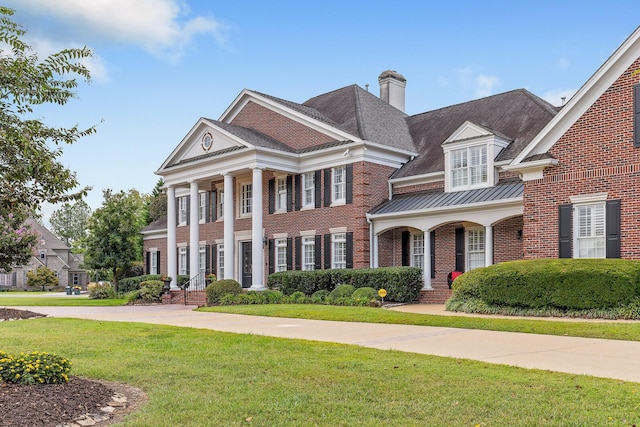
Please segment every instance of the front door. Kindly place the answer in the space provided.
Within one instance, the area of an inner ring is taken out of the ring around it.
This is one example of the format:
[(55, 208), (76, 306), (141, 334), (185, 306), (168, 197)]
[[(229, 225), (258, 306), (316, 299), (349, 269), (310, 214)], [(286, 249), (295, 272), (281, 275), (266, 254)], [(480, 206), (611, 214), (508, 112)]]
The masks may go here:
[(249, 288), (252, 284), (252, 242), (241, 242), (241, 257), (242, 263), (241, 267), (242, 269), (242, 288)]

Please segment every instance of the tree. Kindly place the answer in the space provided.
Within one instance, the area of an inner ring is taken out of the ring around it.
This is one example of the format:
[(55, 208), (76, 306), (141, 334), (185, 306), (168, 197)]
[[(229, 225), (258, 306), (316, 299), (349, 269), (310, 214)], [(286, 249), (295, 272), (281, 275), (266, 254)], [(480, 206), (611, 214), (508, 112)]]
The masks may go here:
[(45, 286), (57, 286), (59, 282), (55, 272), (45, 267), (41, 266), (34, 270), (27, 272), (27, 282), (28, 286), (36, 287), (37, 286), (42, 286), (42, 290), (45, 291)]
[(148, 208), (148, 223), (155, 221), (160, 218), (167, 215), (167, 197), (166, 193), (162, 189), (164, 182), (161, 177), (157, 182), (151, 194), (149, 203)]
[(91, 214), (91, 210), (87, 203), (81, 199), (73, 204), (66, 202), (63, 206), (52, 213), (50, 220), (52, 231), (60, 238), (64, 241), (67, 246), (77, 249), (79, 244), (86, 238), (88, 220)]
[(15, 223), (22, 224), (32, 209), (44, 202), (57, 203), (80, 199), (87, 192), (88, 188), (77, 189), (79, 184), (74, 173), (65, 167), (59, 160), (62, 151), (61, 144), (70, 144), (95, 131), (94, 127), (82, 130), (75, 126), (71, 128), (56, 128), (46, 125), (43, 121), (30, 118), (35, 106), (45, 104), (64, 105), (74, 94), (78, 84), (73, 76), (79, 76), (90, 82), (90, 71), (80, 62), (92, 54), (87, 48), (67, 49), (51, 55), (40, 62), (30, 46), (21, 40), (27, 31), (11, 20), (14, 10), (0, 6), (0, 219), (0, 229), (9, 231), (14, 236), (8, 240), (0, 239), (1, 268), (8, 272), (7, 266), (21, 263), (26, 252), (33, 248), (37, 239), (22, 239), (15, 236), (30, 232)]
[(103, 205), (94, 212), (89, 219), (88, 227), (87, 248), (85, 255), (84, 267), (95, 269), (106, 269), (112, 272), (114, 289), (117, 293), (117, 285), (118, 273), (126, 270), (132, 261), (142, 261), (142, 237), (140, 232), (145, 225), (145, 215), (148, 196), (142, 195), (136, 190), (122, 191), (115, 193), (108, 189), (103, 192), (104, 200)]
[(24, 225), (24, 221), (22, 216), (17, 216), (12, 213), (10, 213), (5, 216), (0, 215), (0, 272), (7, 272), (11, 271), (13, 265), (25, 265), (33, 255), (32, 249), (37, 243), (38, 236), (30, 231), (29, 227)]

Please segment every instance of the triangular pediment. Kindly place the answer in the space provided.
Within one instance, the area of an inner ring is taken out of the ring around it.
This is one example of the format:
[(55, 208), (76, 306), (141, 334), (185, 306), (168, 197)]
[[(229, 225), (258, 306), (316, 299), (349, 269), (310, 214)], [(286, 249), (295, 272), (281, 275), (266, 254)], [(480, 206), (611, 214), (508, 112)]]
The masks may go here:
[(459, 127), (444, 141), (442, 145), (471, 140), (474, 139), (491, 136), (495, 135), (495, 133), (488, 129), (482, 126), (466, 121)]
[(193, 127), (163, 164), (160, 169), (161, 170), (169, 166), (199, 159), (207, 155), (212, 155), (219, 152), (227, 152), (245, 148), (253, 148), (253, 146), (245, 141), (217, 126), (214, 122), (202, 117)]

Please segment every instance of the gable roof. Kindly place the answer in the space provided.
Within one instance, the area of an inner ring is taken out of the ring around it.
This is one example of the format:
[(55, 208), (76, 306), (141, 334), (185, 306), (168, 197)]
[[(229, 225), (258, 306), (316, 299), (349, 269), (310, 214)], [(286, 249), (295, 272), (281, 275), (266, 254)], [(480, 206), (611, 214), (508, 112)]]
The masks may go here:
[(493, 133), (513, 142), (498, 155), (497, 161), (512, 159), (519, 154), (536, 135), (556, 114), (558, 109), (547, 102), (524, 89), (515, 90), (419, 114), (407, 118), (408, 127), (419, 155), (405, 165), (393, 174), (391, 178), (398, 178), (444, 171), (444, 156), (441, 144), (464, 123), (468, 121), (490, 130)]
[(47, 228), (36, 221), (32, 218), (28, 218), (25, 222), (25, 224), (31, 227), (31, 230), (37, 232), (41, 238), (40, 240), (44, 240), (44, 245), (39, 241), (37, 245), (38, 249), (57, 250), (63, 250), (68, 251), (69, 247), (59, 238), (55, 235)]
[(522, 150), (514, 160), (512, 164), (516, 164), (528, 161), (546, 153), (555, 143), (633, 63), (640, 55), (640, 25), (589, 79), (567, 103), (555, 118), (548, 123), (536, 136), (526, 148)]

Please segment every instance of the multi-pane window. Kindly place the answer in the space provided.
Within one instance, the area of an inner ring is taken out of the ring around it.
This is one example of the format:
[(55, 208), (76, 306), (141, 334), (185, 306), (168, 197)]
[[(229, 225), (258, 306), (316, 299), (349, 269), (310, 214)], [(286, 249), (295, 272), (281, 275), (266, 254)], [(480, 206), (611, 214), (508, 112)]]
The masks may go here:
[(178, 198), (179, 208), (178, 216), (180, 225), (181, 224), (187, 224), (188, 206), (187, 208), (188, 202), (188, 198), (185, 196)]
[(224, 244), (219, 244), (217, 247), (217, 269), (218, 267), (217, 277), (221, 279), (225, 278), (224, 274), (225, 262)]
[(460, 187), (471, 186), (486, 183), (488, 179), (487, 166), (487, 145), (478, 146), (460, 149), (451, 151), (451, 180), (453, 188)]
[(345, 165), (332, 168), (332, 201), (333, 203), (345, 200), (346, 190), (346, 167)]
[(315, 270), (315, 236), (306, 236), (302, 238), (302, 270)]
[(275, 271), (278, 272), (287, 270), (287, 239), (275, 239)]
[(467, 233), (468, 268), (470, 270), (485, 266), (485, 229), (469, 229)]
[(241, 215), (248, 215), (252, 213), (252, 183), (246, 183), (241, 185)]
[(220, 190), (217, 194), (217, 218), (219, 219), (223, 218), (224, 214), (224, 191)]
[(594, 203), (596, 204), (579, 205), (575, 206), (576, 226), (576, 244), (577, 248), (576, 253), (577, 258), (605, 258), (606, 253), (605, 228), (605, 203)]
[(276, 178), (276, 211), (282, 211), (286, 210), (287, 198), (287, 182), (286, 178)]
[(204, 245), (200, 245), (199, 248), (199, 272), (202, 272), (201, 273), (206, 271), (206, 246)]
[(302, 193), (302, 207), (313, 207), (315, 202), (315, 176), (314, 172), (309, 172), (302, 175), (302, 184), (303, 188)]
[(148, 274), (159, 274), (158, 267), (158, 259), (157, 252), (152, 250), (149, 254), (150, 266), (150, 270)]
[(332, 235), (332, 269), (342, 269), (346, 268), (346, 233), (337, 233)]
[(424, 233), (417, 234), (411, 234), (411, 264), (409, 264), (413, 267), (424, 268)]
[(72, 278), (72, 282), (73, 286), (79, 286), (80, 284), (80, 275), (77, 273), (73, 273)]
[(0, 286), (11, 286), (12, 284), (12, 278), (11, 274), (0, 274)]
[(207, 196), (208, 194), (205, 192), (200, 192), (198, 195), (198, 205), (199, 221), (202, 222), (206, 221)]
[(178, 262), (178, 274), (181, 275), (187, 275), (188, 268), (187, 257), (187, 247), (180, 247), (179, 249)]

